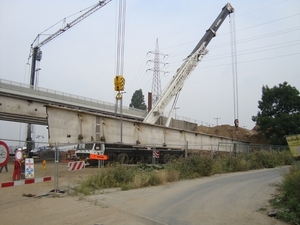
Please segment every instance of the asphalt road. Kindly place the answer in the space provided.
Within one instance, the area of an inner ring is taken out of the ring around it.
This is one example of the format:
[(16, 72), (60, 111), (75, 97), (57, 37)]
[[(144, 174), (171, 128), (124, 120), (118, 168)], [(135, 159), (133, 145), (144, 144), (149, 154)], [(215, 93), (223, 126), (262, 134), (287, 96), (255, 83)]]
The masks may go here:
[(140, 217), (149, 222), (146, 224), (170, 224), (174, 225), (203, 224), (223, 224), (263, 224), (270, 225), (283, 223), (267, 216), (267, 211), (261, 209), (266, 209), (268, 205), (268, 201), (275, 192), (276, 188), (275, 184), (282, 180), (282, 175), (288, 171), (288, 167), (277, 168), (217, 175), (194, 180), (182, 181), (162, 186), (145, 188), (141, 189), (110, 193), (91, 197), (95, 200), (132, 214), (136, 218)]

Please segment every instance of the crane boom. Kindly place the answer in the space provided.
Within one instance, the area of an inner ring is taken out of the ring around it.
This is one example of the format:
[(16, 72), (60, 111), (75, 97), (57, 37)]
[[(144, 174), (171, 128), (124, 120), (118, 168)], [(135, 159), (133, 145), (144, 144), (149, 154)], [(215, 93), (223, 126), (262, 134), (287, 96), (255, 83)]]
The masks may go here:
[[(147, 115), (144, 120), (145, 123), (149, 123), (154, 124), (163, 113), (164, 110), (174, 96), (177, 102), (177, 97), (179, 93), (183, 87), (185, 81), (204, 56), (208, 51), (206, 48), (212, 38), (216, 36), (216, 32), (229, 14), (234, 12), (234, 9), (229, 2), (223, 7), (221, 12), (216, 19), (190, 54), (184, 61), (180, 68), (179, 68), (171, 81), (160, 98), (152, 109)], [(166, 126), (168, 126), (171, 118), (173, 110), (175, 106), (174, 103), (167, 121)]]
[[(56, 32), (48, 37), (44, 40), (39, 43), (37, 43), (33, 48), (34, 42), (38, 39), (39, 35), (37, 37), (31, 45), (32, 53), (28, 58), (32, 57), (31, 71), (30, 80), (30, 84), (33, 89), (35, 85), (34, 83), (35, 79), (36, 67), (36, 61), (40, 61), (41, 59), (41, 53), (40, 48), (44, 45), (60, 35), (68, 30), (72, 27), (74, 26), (93, 13), (107, 4), (113, 0), (100, 0), (96, 5), (92, 7), (84, 13), (71, 22), (67, 24), (66, 25), (65, 27), (60, 29)], [(31, 141), (32, 141), (31, 134), (31, 124), (27, 124), (27, 148), (30, 149), (32, 148)]]
[[(65, 26), (39, 43), (37, 43), (33, 48), (33, 44), (31, 45), (32, 51), (32, 56), (31, 54), (32, 59), (31, 70), (30, 85), (34, 86), (34, 82), (36, 69), (36, 60), (40, 61), (42, 57), (39, 57), (40, 52), (40, 48), (44, 45), (60, 35), (68, 30), (80, 22), (84, 19), (98, 10), (113, 0), (100, 0), (97, 4), (81, 15), (71, 22), (66, 24)], [(40, 35), (36, 36), (39, 37), (39, 36)]]

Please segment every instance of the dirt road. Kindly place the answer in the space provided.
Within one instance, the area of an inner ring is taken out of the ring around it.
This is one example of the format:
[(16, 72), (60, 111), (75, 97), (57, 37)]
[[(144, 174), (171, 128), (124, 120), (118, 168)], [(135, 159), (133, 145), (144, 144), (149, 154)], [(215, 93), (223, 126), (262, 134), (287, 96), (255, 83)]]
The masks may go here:
[[(97, 195), (93, 195), (86, 198), (68, 196), (64, 193), (59, 197), (50, 196), (44, 197), (22, 197), (22, 193), (34, 193), (38, 195), (44, 194), (53, 188), (53, 182), (47, 182), (0, 189), (0, 224), (19, 225), (29, 224), (36, 225), (44, 224), (48, 225), (69, 224), (92, 225), (96, 224), (113, 225), (173, 224), (206, 224), (210, 225), (221, 224), (242, 224), (283, 225), (283, 223), (267, 216), (267, 211), (260, 211), (260, 209), (267, 208), (267, 201), (275, 191), (274, 182), (281, 182), (281, 176), (288, 167), (218, 175), (194, 180), (182, 181), (161, 186), (127, 191), (119, 191), (115, 189), (105, 190)], [(61, 172), (59, 176), (60, 188), (72, 185), (87, 174), (92, 172), (96, 169), (86, 168), (86, 170), (69, 173)], [(3, 182), (4, 176), (9, 176), (3, 172), (0, 176), (0, 181)], [(49, 172), (44, 171), (42, 176)]]

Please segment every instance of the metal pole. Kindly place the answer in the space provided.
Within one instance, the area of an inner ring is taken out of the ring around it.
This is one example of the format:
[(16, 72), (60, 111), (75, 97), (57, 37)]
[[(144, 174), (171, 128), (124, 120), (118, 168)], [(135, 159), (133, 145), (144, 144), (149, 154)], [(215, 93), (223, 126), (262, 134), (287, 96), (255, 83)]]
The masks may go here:
[(187, 162), (188, 152), (188, 141), (186, 141), (185, 152), (185, 166), (187, 166)]
[[(30, 86), (33, 90), (35, 84), (34, 84), (36, 68), (36, 61), (39, 48), (38, 47), (34, 47), (33, 49), (32, 56), (31, 71), (30, 82)], [(32, 142), (31, 132), (32, 133), (31, 123), (28, 123), (27, 126), (27, 137), (26, 139), (27, 143), (27, 147), (28, 151), (32, 150), (33, 149)]]
[(216, 120), (217, 125), (218, 127), (218, 120), (222, 118), (213, 118)]
[(34, 47), (33, 49), (32, 56), (31, 71), (30, 83), (32, 89), (33, 88), (34, 88), (35, 75), (36, 69), (36, 61), (39, 48), (38, 47)]
[(121, 135), (120, 139), (121, 137), (120, 142), (123, 143), (122, 139), (123, 131), (123, 120), (122, 115), (123, 117), (122, 112), (122, 103), (123, 99), (122, 101), (123, 97), (122, 99), (122, 94), (121, 92), (120, 106), (121, 121), (121, 126), (120, 137)]
[(55, 167), (54, 171), (55, 171), (54, 177), (55, 183), (55, 189), (54, 187), (55, 192), (58, 192), (58, 168), (59, 156), (58, 147), (56, 143), (55, 144)]
[(175, 119), (177, 118), (176, 111), (177, 113), (177, 109), (180, 109), (180, 107), (176, 107), (174, 108), (175, 114)]

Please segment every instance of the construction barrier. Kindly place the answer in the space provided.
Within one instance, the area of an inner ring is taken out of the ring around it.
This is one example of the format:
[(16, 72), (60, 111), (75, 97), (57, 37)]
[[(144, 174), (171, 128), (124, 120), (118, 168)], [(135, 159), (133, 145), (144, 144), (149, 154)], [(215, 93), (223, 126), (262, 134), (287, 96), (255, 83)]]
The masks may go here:
[(68, 171), (81, 170), (85, 168), (85, 162), (81, 161), (76, 161), (74, 162), (68, 162)]
[(45, 177), (43, 178), (30, 179), (22, 180), (15, 181), (5, 182), (1, 184), (1, 188), (16, 186), (18, 186), (26, 184), (38, 183), (48, 181), (52, 180), (51, 179), (51, 177)]

